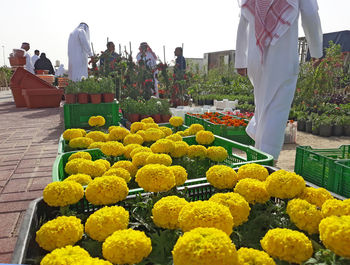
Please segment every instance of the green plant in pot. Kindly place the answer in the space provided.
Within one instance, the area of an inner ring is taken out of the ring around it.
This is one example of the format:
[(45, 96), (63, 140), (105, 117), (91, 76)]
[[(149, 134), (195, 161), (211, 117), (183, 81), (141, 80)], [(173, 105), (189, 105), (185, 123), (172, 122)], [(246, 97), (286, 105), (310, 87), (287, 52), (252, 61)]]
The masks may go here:
[(319, 132), (320, 136), (328, 137), (332, 135), (332, 122), (333, 124), (332, 118), (331, 116), (324, 114), (322, 114), (319, 118), (318, 123), (319, 121)]
[(305, 130), (306, 132), (310, 133), (312, 132), (312, 128), (313, 114), (309, 115), (311, 114), (309, 114), (306, 121)]
[(337, 136), (342, 136), (343, 134), (344, 121), (345, 115), (332, 115), (333, 124), (332, 129), (332, 135)]
[(312, 116), (312, 134), (317, 135), (319, 134), (320, 120), (320, 116), (319, 116), (315, 113), (313, 113)]
[(65, 103), (69, 104), (73, 104), (76, 103), (77, 98), (76, 94), (78, 94), (78, 90), (79, 90), (77, 83), (70, 81), (69, 81), (67, 86), (64, 88), (65, 94)]
[(124, 117), (131, 122), (135, 122), (139, 121), (140, 115), (140, 108), (144, 105), (139, 102), (130, 98), (126, 98), (121, 101), (121, 107)]
[(350, 136), (350, 115), (344, 115), (343, 118), (343, 132), (344, 136)]
[(306, 129), (307, 114), (306, 113), (302, 111), (299, 111), (295, 114), (297, 118), (297, 130), (300, 131), (305, 131)]
[(170, 110), (170, 103), (167, 99), (163, 99), (162, 101), (161, 99), (161, 105), (160, 109), (161, 119), (163, 123), (167, 123), (171, 117), (172, 116)]
[(102, 95), (103, 99), (103, 102), (107, 103), (108, 102), (112, 102), (114, 101), (114, 97), (116, 90), (115, 84), (112, 79), (113, 78), (107, 77), (102, 77), (104, 78), (99, 78), (99, 82)]

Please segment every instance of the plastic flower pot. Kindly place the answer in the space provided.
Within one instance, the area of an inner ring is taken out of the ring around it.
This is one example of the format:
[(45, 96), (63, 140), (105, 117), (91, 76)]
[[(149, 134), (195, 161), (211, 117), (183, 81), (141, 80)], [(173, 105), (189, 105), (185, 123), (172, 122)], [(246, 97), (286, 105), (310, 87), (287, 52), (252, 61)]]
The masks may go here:
[(45, 75), (49, 74), (49, 70), (35, 70), (35, 73), (41, 75)]
[(26, 57), (9, 57), (9, 61), (11, 66), (22, 66), (26, 64)]
[(167, 114), (162, 114), (161, 117), (163, 123), (168, 123), (171, 117), (171, 115)]
[(312, 123), (313, 122), (310, 121), (306, 122), (305, 131), (309, 133), (313, 132), (312, 131)]
[[(20, 83), (20, 86), (24, 89), (34, 89), (41, 88), (41, 89), (45, 88), (56, 89), (56, 87), (35, 75), (25, 70), (22, 70), (26, 72), (24, 73), (20, 73), (24, 75)], [(18, 68), (16, 72), (19, 70)], [(52, 80), (52, 76), (50, 79)]]
[(305, 131), (306, 129), (306, 121), (300, 120), (298, 120), (297, 123), (297, 130), (300, 131)]
[(24, 107), (28, 106), (26, 104), (26, 102), (24, 96), (22, 94), (22, 89), (19, 87), (12, 84), (10, 86), (14, 101), (17, 108)]
[(332, 134), (332, 126), (330, 125), (320, 125), (319, 130), (319, 135), (325, 137), (330, 137)]
[(104, 93), (102, 94), (103, 102), (105, 103), (109, 103), (114, 101), (114, 93)]
[(89, 97), (90, 95), (90, 100), (92, 104), (97, 104), (101, 103), (101, 101), (102, 95), (100, 94), (90, 94)]
[(60, 106), (60, 102), (62, 98), (63, 93), (63, 89), (22, 89), (22, 94), (24, 97), (28, 108), (47, 108), (58, 107)]
[(343, 134), (343, 126), (341, 125), (333, 125), (332, 130), (332, 135), (335, 136), (342, 136)]
[(75, 104), (77, 100), (77, 98), (76, 94), (65, 94), (65, 103), (68, 104)]
[(138, 122), (140, 119), (140, 114), (127, 114), (126, 117), (127, 115), (127, 120), (131, 122), (131, 123), (136, 122)]
[(154, 118), (155, 123), (161, 123), (162, 122), (161, 115), (159, 114), (155, 114), (153, 115), (152, 116), (153, 120)]
[(313, 126), (312, 127), (312, 134), (315, 135), (319, 135), (320, 130), (319, 127)]
[(89, 101), (89, 95), (86, 93), (79, 93), (78, 96), (78, 103), (83, 104), (87, 104)]
[(345, 125), (347, 126), (343, 126), (343, 135), (346, 136), (350, 136), (350, 125)]

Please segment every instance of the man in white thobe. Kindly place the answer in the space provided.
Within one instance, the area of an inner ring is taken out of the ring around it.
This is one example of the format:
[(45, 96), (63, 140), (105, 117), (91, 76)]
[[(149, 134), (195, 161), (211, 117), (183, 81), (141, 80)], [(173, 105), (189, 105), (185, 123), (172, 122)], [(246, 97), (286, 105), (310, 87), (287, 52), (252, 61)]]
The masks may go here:
[(322, 32), (318, 9), (317, 0), (241, 0), (241, 13), (237, 36), (235, 66), (239, 74), (248, 75), (254, 87), (255, 107), (255, 113), (248, 125), (246, 131), (255, 141), (255, 147), (273, 156), (276, 161), (282, 148), (285, 129), (296, 86), (299, 68), (298, 45), (298, 18), (300, 12), (302, 20), (302, 24), (308, 43), (312, 58), (319, 58), (323, 56), (322, 45)]
[(39, 50), (35, 50), (34, 53), (34, 54), (31, 59), (32, 61), (33, 66), (34, 66), (36, 61), (40, 58), (39, 55), (40, 55), (40, 51)]
[(30, 44), (26, 42), (23, 42), (21, 48), (22, 50), (23, 48), (26, 52), (25, 55), (26, 59), (26, 63), (25, 68), (26, 70), (33, 74), (35, 74), (34, 69), (34, 65), (32, 63), (31, 57), (29, 53), (28, 52), (30, 48)]
[(83, 76), (87, 78), (88, 76), (88, 58), (93, 56), (90, 45), (90, 39), (89, 28), (86, 23), (80, 23), (80, 25), (70, 34), (68, 42), (68, 75), (69, 79), (75, 82), (80, 81)]

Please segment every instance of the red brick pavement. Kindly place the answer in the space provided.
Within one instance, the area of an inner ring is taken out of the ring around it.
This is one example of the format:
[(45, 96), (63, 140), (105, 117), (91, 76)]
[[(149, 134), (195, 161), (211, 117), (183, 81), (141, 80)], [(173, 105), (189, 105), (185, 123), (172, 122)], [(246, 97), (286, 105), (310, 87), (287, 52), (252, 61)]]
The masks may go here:
[(60, 117), (61, 117), (62, 108), (38, 109), (16, 108), (8, 91), (7, 92), (1, 91), (0, 96), (0, 206), (0, 263), (10, 263), (18, 234), (24, 214), (31, 200), (41, 196), (43, 188), (51, 181), (51, 172), (53, 163), (57, 155), (58, 140), (63, 128)]

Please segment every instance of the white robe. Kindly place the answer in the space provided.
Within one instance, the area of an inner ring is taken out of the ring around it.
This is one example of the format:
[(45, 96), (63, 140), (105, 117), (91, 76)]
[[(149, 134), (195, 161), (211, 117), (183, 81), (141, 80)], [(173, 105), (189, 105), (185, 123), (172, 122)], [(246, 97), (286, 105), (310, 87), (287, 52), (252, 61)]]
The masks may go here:
[(93, 55), (90, 47), (89, 34), (83, 28), (79, 26), (70, 34), (68, 42), (68, 75), (69, 79), (75, 82), (80, 81), (83, 76), (87, 78), (88, 76), (88, 57)]
[(33, 74), (35, 74), (34, 69), (34, 65), (32, 63), (31, 57), (29, 53), (27, 51), (25, 54), (26, 59), (26, 63), (25, 68), (26, 70)]
[[(256, 43), (254, 20), (253, 15), (246, 10), (241, 13), (237, 36), (235, 66), (237, 68), (248, 68), (248, 75), (254, 87), (255, 107), (255, 115), (249, 123), (246, 130), (248, 134), (255, 140), (255, 147), (271, 155), (277, 160), (283, 144), (285, 129), (296, 86), (299, 68), (298, 45), (298, 16), (294, 21), (289, 28), (280, 38), (276, 43), (269, 45), (262, 65), (259, 49)], [(320, 20), (318, 13), (318, 6), (316, 0), (299, 0), (299, 9), (302, 20), (302, 24), (308, 43), (310, 51), (312, 57), (319, 58), (323, 56), (322, 45), (322, 32)]]
[(38, 55), (34, 54), (31, 59), (33, 66), (34, 66), (36, 61), (40, 58)]

